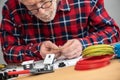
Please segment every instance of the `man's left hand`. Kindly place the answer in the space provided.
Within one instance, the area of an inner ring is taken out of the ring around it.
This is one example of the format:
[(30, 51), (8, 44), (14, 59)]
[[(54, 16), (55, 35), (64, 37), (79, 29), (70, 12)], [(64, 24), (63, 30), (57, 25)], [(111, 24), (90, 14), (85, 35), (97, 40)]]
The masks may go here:
[(82, 45), (79, 40), (75, 39), (70, 39), (72, 40), (68, 40), (64, 45), (60, 47), (61, 55), (62, 56), (63, 56), (68, 59), (70, 59), (75, 58), (80, 56), (82, 52)]

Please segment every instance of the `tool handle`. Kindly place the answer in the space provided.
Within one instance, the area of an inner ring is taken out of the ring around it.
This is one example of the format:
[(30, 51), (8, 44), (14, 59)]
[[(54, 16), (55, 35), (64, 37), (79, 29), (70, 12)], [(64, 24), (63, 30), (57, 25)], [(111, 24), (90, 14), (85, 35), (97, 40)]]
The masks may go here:
[(25, 74), (30, 73), (30, 70), (23, 70), (21, 71), (16, 71), (8, 72), (8, 75), (14, 75), (21, 74)]

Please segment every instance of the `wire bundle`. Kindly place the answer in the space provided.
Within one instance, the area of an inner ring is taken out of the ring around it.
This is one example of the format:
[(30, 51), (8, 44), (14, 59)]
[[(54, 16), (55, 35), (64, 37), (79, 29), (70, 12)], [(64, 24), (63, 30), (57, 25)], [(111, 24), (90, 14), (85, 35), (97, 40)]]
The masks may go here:
[(116, 55), (117, 58), (120, 58), (120, 43), (118, 43), (114, 45), (114, 51)]
[(104, 55), (100, 56), (95, 56), (87, 58), (84, 58), (84, 59), (77, 62), (75, 66), (75, 70), (85, 70), (98, 68), (103, 67), (109, 64), (110, 63), (110, 59), (111, 59), (113, 55)]
[(88, 47), (84, 49), (82, 53), (83, 59), (78, 61), (75, 66), (75, 70), (85, 70), (98, 68), (103, 67), (109, 64), (111, 59), (112, 59), (115, 53), (114, 48), (115, 47), (110, 45), (104, 44), (101, 44), (97, 45), (93, 45)]

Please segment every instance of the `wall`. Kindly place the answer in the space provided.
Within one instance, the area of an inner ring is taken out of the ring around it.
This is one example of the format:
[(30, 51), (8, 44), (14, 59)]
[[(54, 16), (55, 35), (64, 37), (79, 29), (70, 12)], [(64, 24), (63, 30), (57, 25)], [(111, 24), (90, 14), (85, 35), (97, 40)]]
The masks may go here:
[[(120, 26), (120, 8), (119, 10), (120, 4), (119, 6), (120, 0), (105, 0), (105, 6), (108, 12), (112, 18), (114, 18), (118, 25)], [(1, 15), (1, 11), (3, 3), (7, 0), (0, 0), (0, 21), (2, 17)], [(2, 53), (0, 49), (0, 63), (5, 63), (3, 60)]]
[(0, 0), (0, 22), (2, 17), (1, 15), (2, 9), (2, 7), (3, 5), (6, 0)]
[[(6, 0), (0, 0), (0, 23), (1, 21), (2, 16), (1, 15), (2, 11), (2, 7), (4, 3)], [(4, 64), (5, 62), (3, 58), (3, 55), (1, 51), (1, 46), (0, 48), (0, 64)]]
[(120, 3), (119, 5), (120, 1), (120, 0), (105, 0), (105, 7), (107, 10), (109, 14), (113, 19), (114, 17), (114, 19), (117, 23), (119, 26), (120, 28)]

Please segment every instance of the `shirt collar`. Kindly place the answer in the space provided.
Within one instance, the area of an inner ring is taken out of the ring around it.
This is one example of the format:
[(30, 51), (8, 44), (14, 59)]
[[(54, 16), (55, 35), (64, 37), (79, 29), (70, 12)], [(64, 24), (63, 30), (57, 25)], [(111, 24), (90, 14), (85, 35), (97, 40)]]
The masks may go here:
[(59, 10), (64, 11), (70, 11), (70, 6), (68, 0), (60, 0), (59, 4), (58, 5), (58, 11), (61, 11)]

